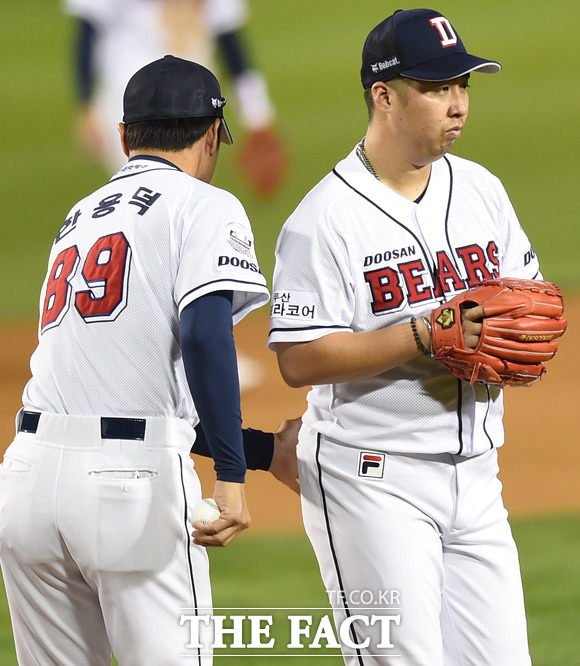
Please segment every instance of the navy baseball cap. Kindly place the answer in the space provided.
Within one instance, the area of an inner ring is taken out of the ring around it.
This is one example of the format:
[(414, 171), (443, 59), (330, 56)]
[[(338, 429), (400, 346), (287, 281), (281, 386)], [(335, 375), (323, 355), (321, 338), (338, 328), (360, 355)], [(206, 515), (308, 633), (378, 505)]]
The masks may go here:
[(123, 122), (127, 124), (145, 121), (210, 117), (221, 117), (220, 138), (225, 144), (232, 144), (233, 140), (223, 115), (223, 108), (226, 103), (226, 98), (222, 96), (218, 80), (212, 72), (200, 64), (169, 55), (150, 63), (139, 70), (130, 78), (125, 90), (123, 100), (124, 115)]
[(438, 12), (428, 9), (413, 9), (409, 10), (398, 10), (375, 27), (368, 36), (363, 47), (361, 78), (364, 89), (370, 88), (376, 81), (387, 81), (397, 76), (426, 81), (441, 81), (453, 79), (473, 71), (492, 73), (500, 71), (501, 67), (499, 63), (468, 54), (459, 36), (449, 21)]

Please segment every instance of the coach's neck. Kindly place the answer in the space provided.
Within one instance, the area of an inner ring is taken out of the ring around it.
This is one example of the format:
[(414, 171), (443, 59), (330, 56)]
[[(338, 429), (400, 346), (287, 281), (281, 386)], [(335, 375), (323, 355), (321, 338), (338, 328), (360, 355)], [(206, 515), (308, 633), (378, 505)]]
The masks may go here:
[(128, 148), (126, 136), (126, 127), (124, 123), (119, 123), (119, 129), (121, 144), (125, 155), (130, 159), (142, 155), (146, 155), (160, 157), (170, 162), (194, 178), (210, 183), (216, 168), (219, 151), (219, 137), (220, 119), (216, 118), (216, 120), (210, 127), (204, 136), (192, 145), (181, 151), (168, 151), (157, 149), (142, 148), (134, 150)]

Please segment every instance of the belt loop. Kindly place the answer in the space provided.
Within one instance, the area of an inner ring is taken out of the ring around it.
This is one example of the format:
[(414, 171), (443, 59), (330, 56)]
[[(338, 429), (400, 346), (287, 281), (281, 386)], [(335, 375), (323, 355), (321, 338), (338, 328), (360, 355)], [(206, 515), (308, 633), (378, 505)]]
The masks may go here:
[(17, 435), (20, 431), (22, 420), (22, 416), (24, 409), (25, 408), (20, 408), (17, 413), (15, 419), (15, 432)]

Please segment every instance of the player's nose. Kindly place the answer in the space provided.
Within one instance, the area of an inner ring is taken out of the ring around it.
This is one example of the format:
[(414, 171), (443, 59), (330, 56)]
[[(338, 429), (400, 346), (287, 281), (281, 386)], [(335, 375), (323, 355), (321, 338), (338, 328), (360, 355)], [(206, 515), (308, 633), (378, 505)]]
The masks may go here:
[(458, 86), (452, 90), (452, 93), (449, 109), (449, 115), (455, 117), (463, 117), (467, 115), (469, 107), (469, 98), (465, 88)]

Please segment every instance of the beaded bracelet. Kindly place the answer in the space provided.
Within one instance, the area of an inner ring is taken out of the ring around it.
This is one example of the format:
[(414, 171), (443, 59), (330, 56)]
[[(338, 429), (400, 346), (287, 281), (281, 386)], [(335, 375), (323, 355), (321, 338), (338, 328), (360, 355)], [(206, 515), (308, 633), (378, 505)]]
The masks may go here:
[(411, 326), (416, 345), (419, 351), (424, 355), (431, 356), (430, 351), (426, 348), (421, 339), (417, 327), (417, 321), (416, 317), (412, 317), (410, 321)]

